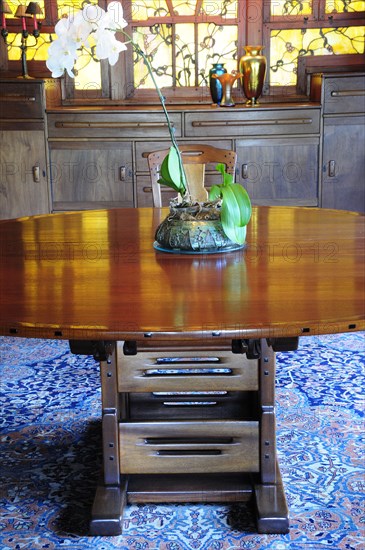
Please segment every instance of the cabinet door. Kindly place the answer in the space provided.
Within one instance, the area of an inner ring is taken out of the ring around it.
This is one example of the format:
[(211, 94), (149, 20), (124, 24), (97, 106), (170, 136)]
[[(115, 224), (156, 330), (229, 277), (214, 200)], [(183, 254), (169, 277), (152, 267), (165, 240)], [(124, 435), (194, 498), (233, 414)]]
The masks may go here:
[(318, 171), (319, 137), (294, 138), (258, 139), (237, 140), (236, 147), (238, 158), (238, 172), (236, 180), (242, 184), (248, 192), (253, 203), (257, 205), (287, 205), (318, 206)]
[(347, 117), (331, 118), (325, 119), (324, 128), (323, 151), (322, 207), (365, 212), (365, 158), (364, 154), (365, 140), (365, 118), (358, 116), (354, 117), (348, 116)]
[(54, 211), (65, 210), (77, 210), (118, 207), (134, 207), (133, 192), (132, 147), (131, 142), (92, 142), (76, 141), (54, 142), (50, 141), (50, 169)]
[(0, 132), (0, 169), (1, 173), (0, 180), (0, 218), (4, 219), (45, 213), (49, 213), (49, 198), (47, 176), (45, 138), (43, 130), (9, 130)]

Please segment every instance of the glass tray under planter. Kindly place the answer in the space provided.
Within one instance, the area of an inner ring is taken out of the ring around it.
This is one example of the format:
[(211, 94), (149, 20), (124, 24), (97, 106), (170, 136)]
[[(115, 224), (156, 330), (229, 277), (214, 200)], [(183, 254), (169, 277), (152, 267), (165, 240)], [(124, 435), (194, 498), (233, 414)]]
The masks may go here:
[(201, 254), (217, 254), (221, 253), (234, 252), (243, 249), (246, 245), (233, 244), (231, 247), (209, 249), (207, 250), (182, 250), (178, 248), (166, 248), (162, 246), (156, 241), (153, 243), (153, 247), (158, 251), (167, 253), (178, 254), (203, 255)]

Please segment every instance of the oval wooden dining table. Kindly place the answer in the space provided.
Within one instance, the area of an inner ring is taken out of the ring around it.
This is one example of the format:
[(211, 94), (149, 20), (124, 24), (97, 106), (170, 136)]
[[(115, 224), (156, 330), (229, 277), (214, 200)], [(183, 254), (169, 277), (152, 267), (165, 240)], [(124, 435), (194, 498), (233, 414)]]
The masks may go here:
[(276, 454), (275, 413), (275, 351), (296, 350), (298, 337), (365, 330), (365, 217), (359, 213), (302, 207), (255, 207), (248, 227), (246, 247), (235, 252), (191, 255), (156, 251), (153, 247), (155, 229), (167, 214), (167, 209), (116, 209), (49, 214), (0, 222), (1, 263), (0, 268), (0, 335), (69, 340), (73, 353), (94, 355), (100, 362), (102, 390), (103, 474), (96, 493), (90, 527), (92, 534), (111, 535), (121, 533), (124, 507), (127, 502), (201, 502), (253, 500), (259, 533), (283, 533), (289, 529), (289, 517)]

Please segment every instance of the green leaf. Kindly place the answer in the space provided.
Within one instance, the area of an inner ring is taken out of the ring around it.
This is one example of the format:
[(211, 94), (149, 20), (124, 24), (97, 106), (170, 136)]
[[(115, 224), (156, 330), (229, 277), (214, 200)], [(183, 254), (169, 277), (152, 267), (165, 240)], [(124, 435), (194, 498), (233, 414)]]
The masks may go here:
[(179, 192), (179, 190), (173, 183), (173, 182), (165, 180), (166, 179), (160, 178), (156, 181), (161, 185), (163, 185), (170, 188), (175, 190), (175, 191)]
[(240, 225), (247, 225), (250, 220), (252, 212), (252, 207), (250, 199), (248, 194), (244, 187), (236, 183), (230, 184), (230, 188), (233, 192), (237, 201), (240, 211)]
[(225, 165), (222, 163), (218, 163), (220, 164), (217, 164), (215, 168), (216, 168), (217, 171), (221, 173), (224, 178), (225, 170)]
[(209, 194), (209, 198), (212, 202), (213, 201), (221, 197), (221, 187), (218, 185), (213, 185), (210, 190)]
[[(234, 242), (240, 244), (244, 244), (246, 233), (246, 227), (251, 215), (251, 204), (246, 191), (238, 184), (232, 184), (228, 187), (221, 186), (223, 200), (221, 210), (221, 220), (223, 228), (227, 236)], [(240, 187), (243, 191), (243, 193), (241, 192)], [(243, 199), (243, 204), (240, 203)]]
[(182, 184), (182, 179), (180, 165), (179, 156), (175, 148), (171, 146), (168, 156), (168, 169), (170, 176), (170, 178), (183, 194), (185, 190)]
[(181, 175), (179, 158), (176, 149), (173, 147), (171, 147), (168, 154), (164, 159), (161, 165), (160, 172), (160, 178), (157, 182), (161, 184), (171, 188), (182, 194), (185, 194), (185, 189)]
[(229, 185), (233, 183), (233, 175), (226, 172), (226, 168), (224, 164), (222, 163), (220, 163), (215, 166), (216, 170), (220, 172), (222, 175), (222, 184), (225, 186)]

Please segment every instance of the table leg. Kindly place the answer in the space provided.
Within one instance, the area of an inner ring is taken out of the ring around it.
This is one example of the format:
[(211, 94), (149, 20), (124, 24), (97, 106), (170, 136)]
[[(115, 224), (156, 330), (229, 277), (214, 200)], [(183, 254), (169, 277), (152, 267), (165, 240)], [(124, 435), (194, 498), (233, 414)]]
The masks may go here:
[(278, 464), (277, 463), (276, 474), (276, 483), (264, 484), (260, 482), (254, 484), (254, 500), (258, 533), (263, 534), (286, 534), (289, 530), (289, 516), (284, 489)]
[(288, 510), (276, 452), (276, 425), (275, 402), (275, 353), (265, 340), (261, 340), (261, 355), (259, 362), (261, 424), (260, 437), (260, 478), (254, 483), (253, 491), (258, 532), (270, 534), (281, 533), (287, 533), (289, 529), (289, 523)]
[(109, 536), (121, 534), (122, 530), (124, 508), (126, 504), (126, 478), (120, 476), (118, 426), (120, 414), (120, 405), (118, 393), (116, 359), (115, 347), (113, 353), (105, 360), (100, 362), (100, 367), (102, 387), (102, 426), (103, 448), (103, 479), (98, 485), (92, 510), (92, 516), (90, 524), (90, 531), (91, 535)]

